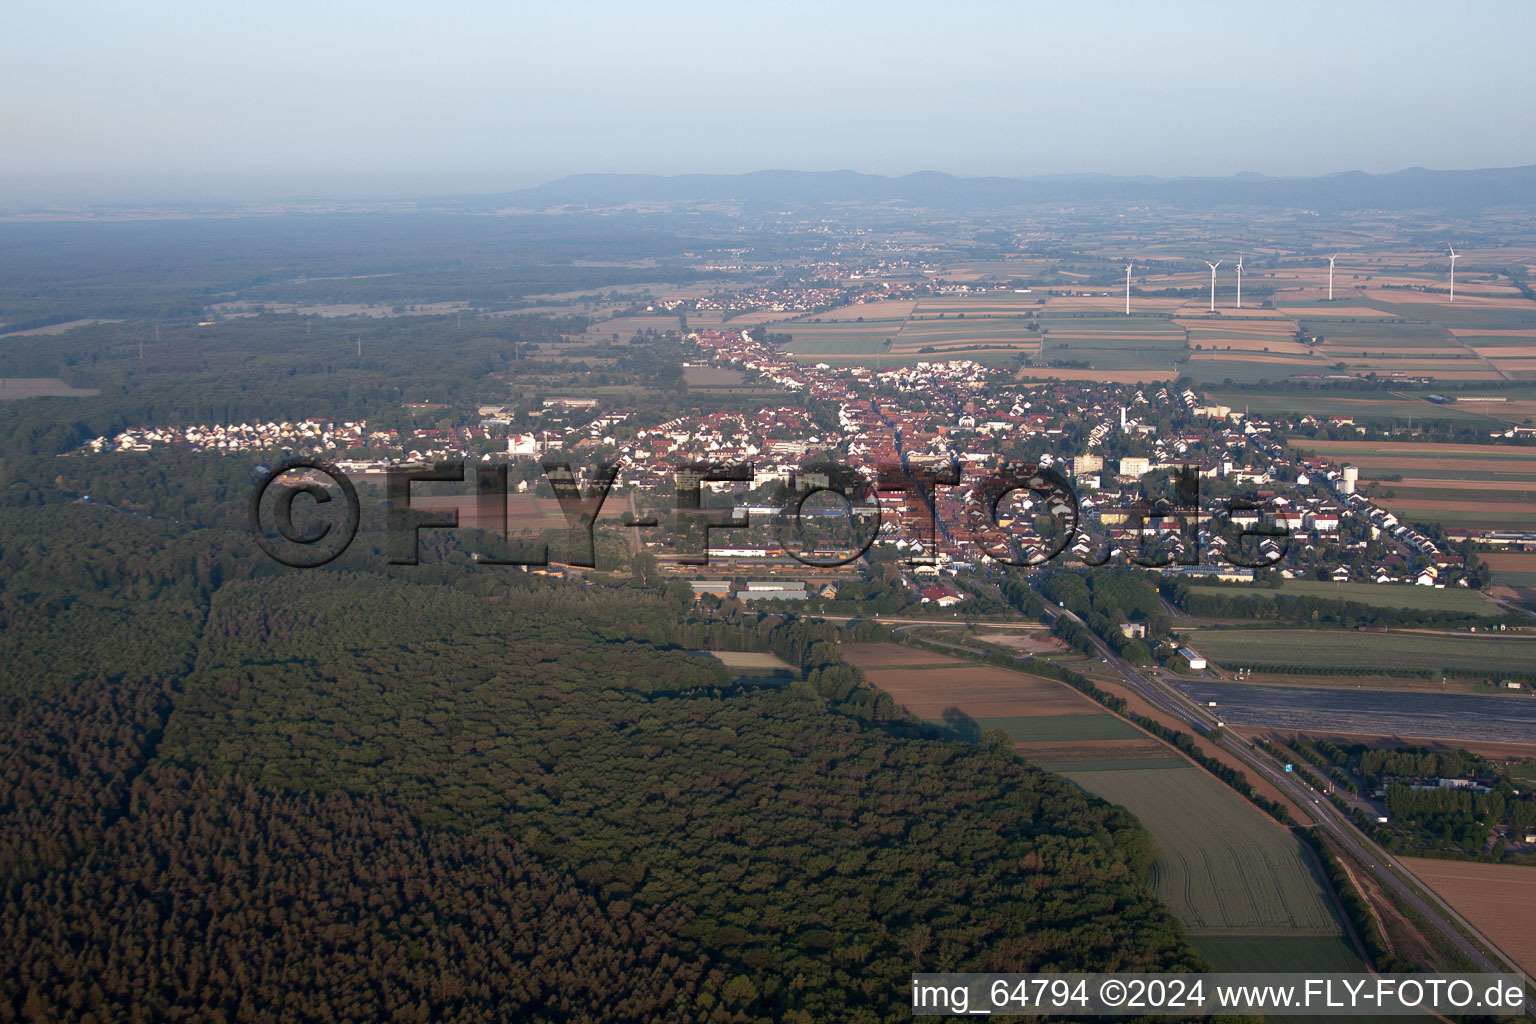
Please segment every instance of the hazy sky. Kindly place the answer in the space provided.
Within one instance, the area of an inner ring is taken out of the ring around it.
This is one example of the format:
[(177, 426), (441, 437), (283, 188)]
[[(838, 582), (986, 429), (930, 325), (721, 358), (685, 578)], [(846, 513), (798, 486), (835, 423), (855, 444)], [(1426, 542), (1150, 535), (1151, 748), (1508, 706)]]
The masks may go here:
[(11, 0), (0, 14), (0, 204), (45, 194), (114, 197), (404, 194), (496, 191), (583, 171), (726, 172), (779, 168), (1015, 175), (1083, 171), (1129, 174), (1315, 174), (1348, 169), (1465, 168), (1536, 163), (1536, 121), (1529, 108), (1536, 4), (1522, 1), (1479, 3), (1182, 3), (733, 3), (267, 2), (256, 4)]

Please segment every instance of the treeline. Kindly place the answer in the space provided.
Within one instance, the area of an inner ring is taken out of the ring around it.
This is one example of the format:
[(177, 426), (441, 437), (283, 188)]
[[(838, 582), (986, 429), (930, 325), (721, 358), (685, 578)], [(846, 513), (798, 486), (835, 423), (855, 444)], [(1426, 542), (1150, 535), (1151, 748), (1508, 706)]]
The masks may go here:
[[(1497, 771), (1481, 756), (1465, 750), (1438, 751), (1420, 747), (1378, 749), (1359, 744), (1344, 746), (1325, 740), (1297, 739), (1291, 740), (1291, 747), (1326, 771), (1344, 791), (1358, 789), (1367, 796), (1383, 790), (1388, 820), (1385, 824), (1356, 813), (1356, 821), (1392, 851), (1465, 858), (1527, 861), (1531, 857), (1509, 853), (1510, 838), (1519, 843), (1536, 825), (1536, 797), (1519, 791), (1506, 771)], [(1469, 785), (1439, 786), (1442, 779), (1462, 780)], [(1349, 805), (1335, 800), (1348, 813)]]
[[(1483, 757), (1464, 750), (1448, 752), (1416, 748), (1368, 749), (1359, 752), (1358, 767), (1363, 774), (1375, 777), (1390, 776), (1401, 778), (1451, 778), (1474, 777), (1486, 772), (1488, 765)], [(1342, 765), (1347, 763), (1349, 752), (1330, 744), (1333, 763)]]
[(1298, 831), (1301, 836), (1317, 855), (1333, 888), (1337, 893), (1355, 934), (1359, 936), (1374, 970), (1389, 973), (1418, 971), (1419, 966), (1400, 958), (1391, 951), (1371, 906), (1362, 896), (1349, 873), (1328, 846), (1326, 835), (1318, 826)]
[[(1093, 573), (1059, 570), (1046, 574), (1039, 586), (1047, 598), (1079, 616), (1090, 630), (1101, 638), (1124, 659), (1136, 665), (1150, 665), (1153, 661), (1151, 646), (1170, 635), (1170, 622), (1160, 603), (1157, 586), (1146, 573), (1123, 569), (1109, 570), (1101, 569)], [(1052, 632), (1075, 648), (1091, 655), (1095, 648), (1083, 627), (1059, 615)], [(1146, 640), (1126, 636), (1120, 627), (1133, 621), (1145, 627)]]
[(1376, 604), (1304, 595), (1295, 596), (1277, 593), (1255, 596), (1246, 588), (1234, 588), (1231, 595), (1196, 590), (1181, 580), (1163, 583), (1164, 594), (1182, 611), (1199, 618), (1267, 620), (1278, 622), (1303, 622), (1311, 626), (1335, 626), (1351, 629), (1361, 626), (1417, 626), (1430, 625), (1446, 627), (1485, 626), (1510, 621), (1506, 616), (1489, 616)]

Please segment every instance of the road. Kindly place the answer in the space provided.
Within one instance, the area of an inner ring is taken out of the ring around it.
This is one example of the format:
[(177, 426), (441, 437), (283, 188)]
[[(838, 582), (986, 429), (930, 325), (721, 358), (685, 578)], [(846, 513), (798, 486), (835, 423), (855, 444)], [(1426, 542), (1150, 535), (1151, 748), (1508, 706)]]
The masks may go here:
[[(1438, 932), (1482, 973), (1504, 973), (1507, 969), (1494, 963), (1467, 935), (1475, 936), (1480, 944), (1495, 951), (1499, 947), (1480, 933), (1476, 927), (1425, 886), (1421, 890), (1406, 879), (1414, 877), (1399, 862), (1358, 829), (1325, 798), (1292, 774), (1288, 773), (1246, 739), (1226, 730), (1215, 743), (1300, 806), (1309, 809), (1319, 827), (1344, 849), (1400, 904), (1412, 908), (1431, 929)], [(1151, 680), (1095, 636), (1093, 641), (1100, 655), (1143, 700), (1191, 728), (1198, 735), (1207, 736), (1219, 720), (1181, 694)], [(896, 628), (947, 624), (927, 619), (877, 619)], [(1072, 615), (1047, 602), (1047, 617), (1053, 622), (1058, 615)], [(974, 653), (973, 649), (940, 641), (924, 640), (937, 646)], [(1526, 996), (1526, 1013), (1536, 1015), (1536, 1001)], [(1039, 628), (1035, 624), (1015, 623), (1012, 628)], [(1504, 959), (1517, 971), (1514, 960), (1505, 954)], [(988, 623), (989, 627), (1006, 627), (1010, 624)], [(847, 621), (850, 617), (822, 616)], [(1532, 979), (1523, 975), (1528, 988)]]

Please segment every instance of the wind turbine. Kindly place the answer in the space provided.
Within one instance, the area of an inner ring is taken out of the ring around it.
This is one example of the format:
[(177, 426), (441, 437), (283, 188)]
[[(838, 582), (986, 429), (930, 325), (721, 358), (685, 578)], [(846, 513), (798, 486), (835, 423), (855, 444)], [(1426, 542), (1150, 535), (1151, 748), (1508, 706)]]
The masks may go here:
[(1243, 265), (1243, 254), (1240, 253), (1239, 261), (1236, 265), (1237, 289), (1236, 308), (1241, 309), (1241, 289)]
[(1329, 274), (1329, 286), (1328, 299), (1331, 303), (1333, 299), (1334, 265), (1335, 261), (1340, 254), (1336, 253), (1328, 258), (1330, 271)]
[(1126, 269), (1125, 311), (1125, 315), (1129, 316), (1131, 312), (1130, 307), (1131, 272), (1132, 274), (1133, 263), (1128, 263)]
[(1215, 312), (1214, 300), (1216, 284), (1216, 270), (1220, 265), (1222, 261), (1217, 261), (1215, 264), (1208, 261), (1203, 261), (1206, 262), (1211, 271), (1211, 288), (1210, 311)]
[(1455, 262), (1459, 255), (1455, 251), (1453, 247), (1448, 244), (1449, 253), (1451, 262), (1450, 271), (1450, 292), (1449, 301), (1454, 303), (1454, 278)]

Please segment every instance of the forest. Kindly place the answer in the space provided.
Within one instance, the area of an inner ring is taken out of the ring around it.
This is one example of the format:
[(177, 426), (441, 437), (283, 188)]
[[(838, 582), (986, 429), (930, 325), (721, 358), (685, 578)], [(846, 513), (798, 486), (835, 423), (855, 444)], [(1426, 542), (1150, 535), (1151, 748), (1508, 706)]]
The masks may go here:
[[(1151, 838), (1128, 814), (997, 749), (953, 741), (903, 717), (840, 658), (844, 629), (773, 614), (683, 607), (647, 580), (592, 586), (476, 571), (441, 538), (425, 543), (421, 567), (392, 567), (367, 549), (309, 573), (261, 559), (237, 528), (243, 466), (219, 459), (178, 479), (167, 456), (144, 456), (116, 496), (166, 512), (206, 484), (223, 499), (198, 501), (191, 521), (61, 498), (57, 489), (12, 482), (0, 513), (0, 639), (14, 671), (6, 673), (0, 874), (7, 896), (0, 920), (0, 1019), (277, 1021), (666, 1019), (684, 1021), (889, 1020), (912, 969), (1167, 968), (1201, 963), (1173, 917), (1148, 892)], [(802, 672), (791, 686), (745, 687), (695, 651), (712, 647), (774, 651)]]

